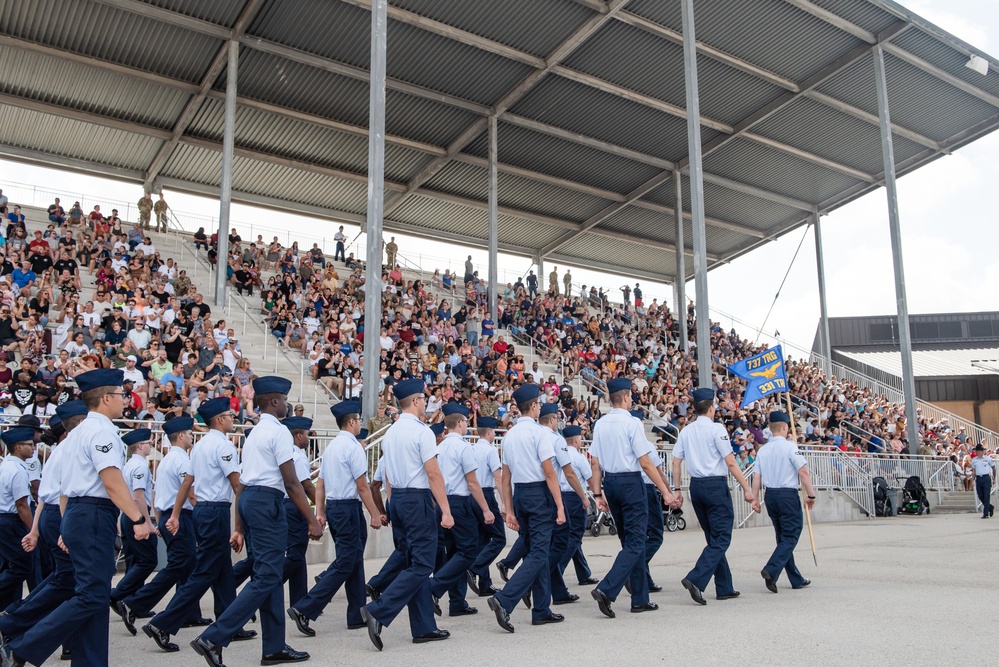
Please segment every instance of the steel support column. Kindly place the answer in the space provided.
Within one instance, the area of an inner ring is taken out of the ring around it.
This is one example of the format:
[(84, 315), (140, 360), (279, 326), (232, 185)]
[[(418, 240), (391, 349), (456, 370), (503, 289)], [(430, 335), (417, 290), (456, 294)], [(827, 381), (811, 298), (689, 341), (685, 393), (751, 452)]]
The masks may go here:
[(814, 237), (816, 256), (817, 276), (820, 312), (820, 318), (819, 335), (820, 339), (819, 352), (825, 359), (823, 366), (826, 373), (831, 375), (831, 342), (829, 332), (826, 285), (820, 221), (820, 215), (816, 211), (813, 215)]
[(702, 157), (697, 65), (697, 55), (693, 0), (681, 0), (686, 104), (686, 116), (688, 132), (689, 174), (690, 187), (696, 299), (696, 342), (698, 354), (698, 387), (712, 388), (712, 356), (710, 346), (706, 240)]
[(545, 276), (544, 255), (539, 251), (535, 258), (537, 269), (538, 287), (539, 293), (544, 294), (547, 290), (547, 285)]
[(674, 285), (675, 313), (679, 326), (679, 333), (678, 348), (685, 353), (687, 349), (688, 335), (686, 313), (686, 267), (682, 185), (681, 176), (679, 170), (673, 170), (673, 176), (675, 195), (675, 237), (676, 251), (675, 255), (676, 265)]
[(377, 389), (379, 381), (380, 334), (382, 315), (382, 269), (385, 145), (386, 66), (387, 50), (387, 0), (373, 0), (371, 16), (370, 97), (369, 116), (368, 197), (366, 236), (367, 247), (364, 322), (364, 363), (362, 369), (364, 384), (362, 412), (364, 421), (376, 414), (379, 396)]
[(917, 408), (909, 322), (902, 251), (900, 221), (898, 209), (892, 129), (889, 109), (883, 48), (878, 43), (873, 48), (880, 128), (884, 163), (884, 178), (888, 203), (889, 227), (893, 260), (902, 371), (902, 382), (910, 453), (915, 454), (920, 446), (916, 413)]
[(217, 252), (216, 281), (214, 299), (215, 304), (220, 310), (225, 306), (228, 258), (228, 237), (229, 233), (234, 152), (234, 131), (237, 90), (239, 43), (235, 41), (228, 41), (228, 61), (226, 73), (226, 96), (225, 100), (220, 205)]
[(488, 310), (490, 318), (498, 329), (499, 321), (497, 310), (498, 286), (498, 141), (498, 120), (497, 116), (490, 116), (488, 124), (488, 146), (489, 156), (488, 179)]

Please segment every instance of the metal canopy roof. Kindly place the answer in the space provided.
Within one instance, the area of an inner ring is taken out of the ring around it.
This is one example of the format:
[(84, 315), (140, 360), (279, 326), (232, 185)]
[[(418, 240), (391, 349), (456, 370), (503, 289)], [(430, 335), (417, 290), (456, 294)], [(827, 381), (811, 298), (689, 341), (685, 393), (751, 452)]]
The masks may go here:
[[(673, 170), (688, 165), (680, 3), (661, 0), (392, 0), (389, 10), (385, 229), (478, 245), (487, 244), (487, 118), (499, 116), (500, 249), (672, 282), (675, 240)], [(366, 185), (370, 0), (0, 0), (0, 155), (215, 195), (220, 181), (226, 46), (231, 39), (241, 43), (233, 199), (279, 207), (358, 224), (366, 211)], [(880, 186), (883, 171), (871, 46), (881, 42), (885, 52), (898, 174), (905, 174), (999, 127), (999, 62), (887, 0), (696, 0), (709, 268), (726, 262)], [(986, 58), (992, 70), (985, 77), (963, 66), (971, 54)]]

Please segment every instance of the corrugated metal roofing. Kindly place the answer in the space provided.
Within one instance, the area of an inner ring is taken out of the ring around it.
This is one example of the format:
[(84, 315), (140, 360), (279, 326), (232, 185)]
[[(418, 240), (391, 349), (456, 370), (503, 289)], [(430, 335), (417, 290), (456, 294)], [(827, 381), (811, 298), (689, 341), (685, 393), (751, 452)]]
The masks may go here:
[[(915, 377), (934, 377), (980, 375), (995, 375), (994, 371), (973, 366), (971, 361), (992, 360), (991, 365), (996, 366), (995, 360), (999, 354), (999, 348), (985, 348), (930, 350), (912, 349), (913, 372)], [(871, 352), (861, 352), (837, 349), (836, 353), (898, 376), (902, 375), (901, 355), (898, 351)]]
[[(673, 216), (629, 205), (626, 195), (672, 207), (673, 186), (660, 170), (688, 155), (682, 56), (674, 35), (681, 30), (679, 2), (632, 0), (610, 15), (574, 0), (392, 0), (393, 7), (419, 16), (422, 27), (401, 14), (389, 20), (386, 178), (407, 188), (389, 199), (389, 220), (481, 245), (485, 238), (486, 169), (467, 161), (487, 156), (483, 116), (508, 95), (511, 106), (500, 115), (500, 162), (501, 242), (523, 250), (543, 248), (554, 257), (636, 272), (672, 274), (672, 252), (654, 246), (673, 242)], [(816, 5), (857, 26), (847, 30), (784, 0), (697, 0), (701, 115), (734, 127), (760, 114), (748, 130), (788, 148), (702, 128), (702, 140), (713, 148), (704, 160), (708, 251), (722, 262), (764, 242), (754, 230), (772, 237), (801, 222), (813, 203), (826, 213), (872, 187), (850, 170), (875, 177), (883, 170), (871, 55), (858, 33), (908, 28), (885, 36), (886, 62), (899, 171), (906, 172), (999, 127), (999, 60), (986, 77), (964, 68), (969, 53), (983, 54), (887, 0), (811, 0)], [(165, 132), (179, 125), (184, 134), (159, 171), (175, 185), (217, 186), (221, 153), (199, 142), (220, 142), (223, 72), (188, 124), (180, 120), (193, 90), (177, 83), (200, 84), (247, 3), (241, 0), (0, 0), (0, 144), (38, 161), (128, 169), (130, 179), (153, 168)], [(357, 180), (367, 169), (369, 12), (359, 0), (263, 0), (240, 41), (239, 96), (274, 106), (268, 110), (240, 106), (237, 113), (235, 188), (289, 207), (364, 215), (366, 184)], [(818, 89), (826, 100), (786, 92), (833, 63), (840, 66)], [(636, 240), (610, 238), (575, 227), (597, 215), (601, 226)], [(542, 59), (557, 68), (536, 78), (531, 59)], [(331, 129), (330, 120), (360, 128)], [(974, 96), (960, 88), (969, 85), (984, 91)], [(25, 110), (43, 105), (53, 113)]]

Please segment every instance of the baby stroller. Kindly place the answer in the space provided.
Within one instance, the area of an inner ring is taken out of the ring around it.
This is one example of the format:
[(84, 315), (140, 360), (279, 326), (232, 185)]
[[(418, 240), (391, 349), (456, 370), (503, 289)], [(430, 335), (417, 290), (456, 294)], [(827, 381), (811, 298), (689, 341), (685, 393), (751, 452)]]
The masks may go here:
[[(930, 515), (930, 507), (925, 488), (922, 483), (920, 477), (915, 475), (905, 478), (903, 489), (903, 500), (902, 505), (899, 509), (900, 513), (922, 515), (924, 510)], [(900, 482), (903, 478), (899, 477)]]
[(589, 491), (587, 492), (590, 502), (587, 512), (587, 525), (591, 535), (595, 537), (599, 536), (604, 526), (606, 526), (610, 535), (617, 535), (617, 529), (616, 524), (610, 512), (604, 512), (598, 509), (596, 505), (595, 499)]
[(883, 477), (878, 476), (873, 478), (873, 484), (875, 512), (875, 516), (880, 517), (891, 516), (895, 515), (895, 509), (893, 506), (893, 502), (889, 493), (889, 486), (887, 480)]
[(667, 506), (665, 513), (665, 527), (668, 532), (674, 532), (678, 530), (684, 530), (686, 527), (685, 519), (681, 518), (683, 513), (682, 509), (677, 509)]

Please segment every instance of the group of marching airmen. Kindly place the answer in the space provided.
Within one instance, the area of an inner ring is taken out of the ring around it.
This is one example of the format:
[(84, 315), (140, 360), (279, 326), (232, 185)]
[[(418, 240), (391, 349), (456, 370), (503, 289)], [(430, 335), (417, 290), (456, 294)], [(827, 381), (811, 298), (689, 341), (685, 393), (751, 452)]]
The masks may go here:
[[(436, 623), (446, 594), (449, 617), (478, 613), (466, 600), (468, 589), (483, 597), (501, 629), (513, 633), (512, 614), (521, 600), (530, 609), (533, 626), (564, 622), (552, 607), (580, 601), (567, 587), (563, 573), (574, 560), (579, 584), (597, 584), (589, 593), (601, 613), (613, 619), (621, 588), (628, 590), (632, 614), (658, 610), (649, 594), (663, 589), (652, 580), (649, 564), (663, 541), (663, 506), (682, 507), (681, 464), (690, 475), (689, 499), (708, 544), (681, 584), (700, 605), (712, 577), (718, 601), (738, 598), (726, 559), (734, 518), (728, 475), (732, 474), (757, 512), (761, 487), (767, 487), (766, 507), (777, 534), (777, 549), (761, 572), (766, 588), (775, 593), (782, 570), (795, 590), (810, 585), (794, 565), (793, 552), (802, 528), (799, 481), (810, 509), (815, 497), (804, 459), (788, 436), (790, 418), (783, 412), (770, 413), (771, 440), (760, 450), (752, 486), (740, 472), (724, 427), (714, 421), (715, 395), (711, 388), (692, 391), (696, 420), (681, 431), (670, 471), (664, 470), (640, 420), (631, 415), (631, 380), (609, 380), (610, 412), (596, 423), (587, 457), (577, 427), (558, 428), (557, 414), (531, 383), (513, 392), (520, 416), (496, 446), (496, 422), (479, 417), (476, 438), (468, 439), (470, 413), (458, 402), (443, 406), (444, 421), (431, 427), (424, 423), (426, 395), (423, 380), (404, 380), (392, 386), (401, 414), (384, 434), (377, 468), (370, 480), (360, 402), (347, 400), (331, 407), (340, 433), (326, 446), (316, 476), (306, 455), (313, 420), (287, 415), (290, 381), (273, 375), (252, 380), (259, 419), (237, 452), (229, 398), (216, 398), (198, 406), (199, 427), (189, 415), (162, 422), (165, 454), (157, 467), (154, 494), (148, 460), (154, 434), (147, 428), (118, 433), (124, 400), (121, 370), (93, 370), (77, 376), (82, 399), (60, 405), (44, 433), (40, 425), (14, 425), (1, 434), (7, 455), (0, 467), (0, 658), (3, 666), (41, 665), (62, 645), (62, 657), (80, 665), (109, 665), (109, 606), (132, 636), (140, 629), (164, 652), (181, 650), (172, 639), (183, 628), (202, 628), (189, 645), (213, 667), (223, 666), (222, 651), (233, 641), (255, 639), (257, 632), (244, 627), (259, 615), (263, 665), (305, 661), (311, 656), (286, 645), (285, 617), (306, 637), (338, 591), (345, 589), (347, 629), (365, 629), (376, 649), (383, 650), (383, 629), (407, 606), (413, 643), (440, 641), (450, 636)], [(590, 498), (614, 519), (622, 548), (600, 581), (591, 576), (581, 548)], [(363, 559), (368, 530), (391, 525), (395, 549), (378, 573), (366, 582)], [(335, 547), (335, 559), (309, 589), (305, 557), (309, 540), (319, 540), (328, 525)], [(51, 445), (33, 507), (29, 469), (39, 438)], [(506, 527), (520, 534), (505, 559), (495, 563), (505, 585), (495, 589), (489, 570), (506, 545)], [(127, 571), (112, 589), (119, 527)], [(157, 565), (157, 536), (166, 543), (167, 564), (147, 582)], [(202, 616), (201, 599), (210, 588), (214, 599), (214, 621)], [(22, 601), (22, 586), (38, 563), (44, 571)], [(232, 565), (232, 553), (246, 549), (246, 558)], [(163, 611), (152, 611), (175, 588)]]

